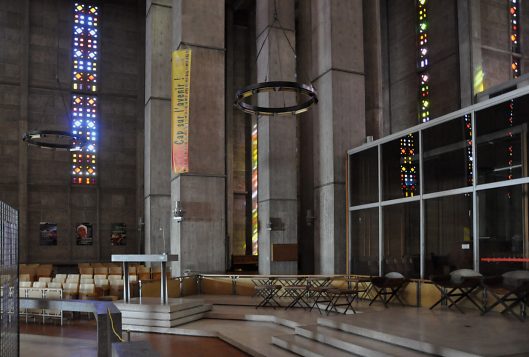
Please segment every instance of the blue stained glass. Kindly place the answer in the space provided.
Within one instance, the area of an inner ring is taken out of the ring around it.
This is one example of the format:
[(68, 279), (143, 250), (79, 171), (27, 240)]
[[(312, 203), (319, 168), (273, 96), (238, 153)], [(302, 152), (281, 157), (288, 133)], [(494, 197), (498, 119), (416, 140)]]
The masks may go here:
[(98, 34), (98, 7), (87, 3), (74, 3), (73, 54), (74, 59), (72, 65), (73, 69), (72, 94), (72, 111), (73, 115), (72, 130), (74, 134), (84, 136), (89, 143), (79, 152), (72, 155), (72, 168), (73, 184), (95, 184), (95, 179), (97, 168), (96, 160), (97, 142), (96, 132), (97, 128), (97, 97), (93, 94), (97, 93), (97, 76), (98, 44), (97, 40)]

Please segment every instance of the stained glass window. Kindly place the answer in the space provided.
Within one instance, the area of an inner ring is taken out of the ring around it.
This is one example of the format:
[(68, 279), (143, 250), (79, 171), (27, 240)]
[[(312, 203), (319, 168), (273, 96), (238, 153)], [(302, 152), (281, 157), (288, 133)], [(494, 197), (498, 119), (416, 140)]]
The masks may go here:
[(507, 134), (508, 142), (506, 155), (507, 157), (507, 164), (508, 170), (506, 179), (510, 180), (513, 179), (513, 131), (512, 133), (513, 122), (514, 100), (511, 99), (508, 103), (508, 109), (507, 107), (508, 112), (507, 117), (507, 126), (508, 130), (506, 136)]
[(519, 20), (520, 16), (519, 4), (519, 0), (509, 0), (509, 8), (510, 30), (510, 40), (512, 56), (512, 60), (511, 64), (512, 74), (513, 78), (518, 78), (520, 75), (520, 41), (519, 37), (520, 31), (520, 25)]
[(79, 151), (72, 153), (72, 183), (77, 184), (95, 184), (97, 169), (97, 133), (98, 115), (97, 94), (98, 84), (97, 77), (99, 50), (98, 24), (99, 10), (97, 6), (85, 3), (75, 3), (74, 8), (73, 43), (72, 82), (72, 133), (86, 138), (87, 144)]
[[(418, 105), (418, 118), (419, 122), (426, 122), (430, 120), (429, 78), (428, 34), (429, 26), (427, 14), (427, 0), (417, 0), (417, 68), (419, 76)], [(415, 147), (413, 136), (406, 136), (400, 140), (401, 161), (400, 170), (401, 186), (403, 197), (410, 197), (414, 196), (416, 188), (416, 168), (413, 162), (413, 158)]]
[(419, 108), (418, 112), (419, 118), (419, 122), (426, 122), (430, 120), (429, 75), (427, 70), (429, 66), (428, 47), (428, 31), (429, 26), (427, 14), (426, 0), (418, 0), (417, 5), (418, 24), (417, 29), (418, 59), (417, 66), (419, 74)]
[(252, 255), (258, 255), (258, 138), (257, 123), (255, 122), (252, 127), (251, 140), (251, 150), (252, 172), (252, 188), (251, 186), (252, 194)]
[(413, 133), (406, 136), (400, 139), (401, 155), (400, 153), (401, 163), (400, 167), (401, 169), (401, 186), (402, 192), (404, 197), (413, 197), (415, 193), (416, 188), (417, 176), (416, 168), (413, 157), (414, 157), (415, 146)]
[[(509, 0), (509, 10), (510, 32), (511, 58), (511, 72), (513, 78), (517, 78), (521, 75), (520, 62), (520, 56), (521, 52), (519, 35), (520, 31), (519, 14), (520, 16), (519, 5), (519, 0)], [(508, 130), (507, 135), (509, 139), (509, 143), (507, 147), (507, 153), (506, 151), (508, 172), (506, 178), (509, 180), (513, 178), (512, 172), (513, 160), (512, 130), (513, 124), (514, 101), (512, 100), (508, 102), (507, 126)]]
[(465, 114), (464, 117), (465, 127), (466, 153), (466, 165), (467, 185), (469, 186), (473, 185), (473, 165), (472, 142), (472, 129), (471, 114)]

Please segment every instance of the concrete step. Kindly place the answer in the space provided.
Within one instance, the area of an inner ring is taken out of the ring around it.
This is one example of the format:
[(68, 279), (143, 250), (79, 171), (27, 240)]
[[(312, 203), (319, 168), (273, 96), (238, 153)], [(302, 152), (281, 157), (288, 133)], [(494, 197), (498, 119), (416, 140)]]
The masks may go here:
[(115, 301), (114, 304), (120, 311), (131, 311), (155, 313), (171, 313), (177, 311), (189, 309), (197, 306), (201, 306), (205, 304), (204, 300), (200, 299), (192, 300), (186, 300), (183, 298), (170, 298), (167, 304), (161, 304), (159, 298), (142, 298), (141, 300), (138, 298), (132, 298), (129, 303), (125, 303), (123, 300)]
[(163, 320), (167, 321), (181, 318), (199, 313), (210, 311), (213, 307), (209, 305), (199, 305), (184, 309), (171, 312), (155, 312), (149, 311), (121, 310), (122, 314), (122, 318), (135, 319)]
[(318, 342), (298, 335), (288, 334), (289, 335), (272, 336), (272, 344), (302, 356), (309, 357), (343, 357), (360, 356)]
[(424, 356), (424, 353), (368, 338), (324, 326), (316, 325), (310, 325), (306, 326), (300, 326), (295, 329), (295, 334), (321, 342), (348, 352), (368, 357), (386, 357), (390, 356), (405, 357), (415, 357)]
[[(146, 319), (124, 318), (122, 316), (122, 325), (133, 326), (163, 327), (168, 328), (178, 326), (184, 324), (204, 318), (205, 312), (200, 313), (189, 315), (183, 317), (171, 320), (164, 320)], [(131, 330), (134, 331), (134, 329)]]
[(437, 344), (433, 342), (406, 337), (394, 333), (382, 331), (378, 328), (377, 329), (364, 326), (352, 319), (346, 320), (342, 318), (327, 318), (318, 318), (318, 325), (338, 330), (390, 344), (397, 345), (408, 349), (418, 351), (427, 354), (449, 357), (477, 357), (480, 355)]

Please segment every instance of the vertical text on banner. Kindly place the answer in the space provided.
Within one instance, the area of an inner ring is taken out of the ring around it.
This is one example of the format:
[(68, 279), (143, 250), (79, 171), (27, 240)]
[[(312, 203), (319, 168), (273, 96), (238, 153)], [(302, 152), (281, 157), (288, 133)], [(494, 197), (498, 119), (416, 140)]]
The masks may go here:
[(172, 56), (172, 87), (171, 104), (172, 114), (171, 118), (172, 122), (171, 125), (172, 169), (174, 174), (178, 174), (188, 172), (189, 168), (188, 141), (189, 117), (190, 81), (191, 67), (191, 49), (173, 51)]

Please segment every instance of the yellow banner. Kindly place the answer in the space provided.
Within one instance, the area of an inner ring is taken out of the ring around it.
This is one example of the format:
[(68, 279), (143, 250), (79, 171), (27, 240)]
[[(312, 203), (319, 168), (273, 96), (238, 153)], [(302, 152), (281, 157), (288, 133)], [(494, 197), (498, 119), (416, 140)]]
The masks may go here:
[(172, 151), (172, 169), (175, 174), (188, 172), (189, 168), (188, 141), (189, 117), (190, 81), (191, 67), (191, 49), (173, 51), (172, 56), (172, 93), (171, 98), (172, 118), (171, 129)]

